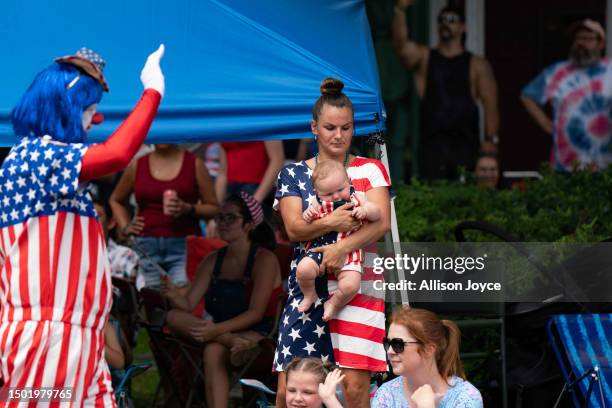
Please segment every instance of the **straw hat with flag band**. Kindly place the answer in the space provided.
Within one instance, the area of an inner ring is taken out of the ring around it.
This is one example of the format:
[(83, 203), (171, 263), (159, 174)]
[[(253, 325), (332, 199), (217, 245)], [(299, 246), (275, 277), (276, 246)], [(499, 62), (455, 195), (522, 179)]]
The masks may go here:
[[(73, 55), (56, 58), (54, 61), (70, 64), (77, 67), (98, 81), (103, 87), (104, 91), (109, 92), (109, 87), (104, 77), (103, 72), (105, 61), (101, 56), (90, 49), (83, 47)], [(67, 90), (78, 81), (79, 77), (77, 77), (67, 85)]]

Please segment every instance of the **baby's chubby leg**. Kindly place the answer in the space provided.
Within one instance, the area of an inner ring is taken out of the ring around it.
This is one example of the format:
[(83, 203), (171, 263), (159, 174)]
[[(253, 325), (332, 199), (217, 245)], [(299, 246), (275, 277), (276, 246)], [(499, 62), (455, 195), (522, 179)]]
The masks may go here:
[(317, 297), (315, 286), (315, 280), (318, 275), (319, 269), (319, 265), (311, 257), (306, 256), (297, 264), (296, 274), (297, 280), (304, 297), (298, 307), (298, 311), (303, 313), (308, 310), (315, 301), (316, 301)]
[(361, 273), (353, 270), (343, 270), (338, 275), (338, 288), (333, 295), (324, 305), (323, 321), (327, 321), (334, 317), (337, 312), (349, 302), (350, 302), (359, 291), (361, 283)]

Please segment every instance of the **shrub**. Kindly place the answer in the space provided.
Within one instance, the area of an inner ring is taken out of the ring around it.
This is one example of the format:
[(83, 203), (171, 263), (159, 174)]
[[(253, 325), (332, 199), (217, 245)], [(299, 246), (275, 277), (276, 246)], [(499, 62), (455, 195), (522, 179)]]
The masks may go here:
[[(612, 237), (612, 169), (602, 172), (576, 171), (572, 173), (560, 173), (543, 169), (544, 180), (527, 182), (524, 192), (518, 189), (498, 191), (493, 191), (473, 185), (443, 182), (431, 185), (413, 179), (409, 185), (401, 185), (397, 188), (396, 209), (401, 242), (454, 242), (453, 229), (458, 223), (467, 220), (480, 220), (492, 223), (511, 233), (519, 240), (529, 242), (593, 242)], [(475, 240), (491, 240), (491, 236), (469, 237)]]

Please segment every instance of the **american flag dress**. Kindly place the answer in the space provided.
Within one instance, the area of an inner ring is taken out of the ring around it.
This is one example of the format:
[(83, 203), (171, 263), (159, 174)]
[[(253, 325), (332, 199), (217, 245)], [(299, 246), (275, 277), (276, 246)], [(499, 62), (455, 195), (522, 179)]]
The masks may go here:
[[(349, 235), (356, 230), (344, 232), (331, 232), (323, 236), (311, 241), (306, 244), (306, 256), (312, 259), (319, 265), (322, 263), (323, 254), (319, 252), (313, 252), (310, 250), (327, 245), (332, 244), (349, 236)], [(347, 255), (347, 262), (342, 269), (363, 273), (363, 268), (362, 264), (363, 258), (363, 250), (358, 250), (352, 252)], [(320, 207), (316, 215), (316, 219), (324, 218), (329, 215), (337, 208), (347, 203), (347, 201), (339, 201), (335, 202), (326, 200), (321, 201), (317, 196)], [(361, 201), (355, 193), (353, 185), (350, 189), (350, 201), (353, 205), (353, 209), (361, 205)]]
[[(337, 281), (334, 275), (329, 274), (315, 279), (315, 287), (319, 298), (311, 309), (306, 313), (299, 313), (297, 308), (303, 297), (296, 278), (296, 265), (306, 253), (307, 242), (296, 242), (294, 246), (294, 253), (288, 283), (289, 296), (279, 324), (279, 334), (273, 367), (273, 371), (283, 371), (284, 367), (295, 357), (318, 357), (325, 361), (333, 362), (342, 367), (372, 371), (387, 371), (386, 356), (382, 343), (385, 332), (385, 311), (384, 298), (381, 292), (374, 289), (372, 282), (381, 278), (373, 273), (372, 262), (376, 252), (376, 246), (365, 248), (361, 291), (327, 324), (322, 320), (323, 310), (323, 302), (337, 289)], [(316, 197), (311, 179), (312, 171), (303, 161), (287, 165), (281, 170), (278, 176), (274, 206), (277, 210), (279, 201), (286, 197), (298, 197), (302, 199), (302, 212)], [(356, 192), (364, 194), (372, 188), (391, 186), (389, 177), (383, 165), (377, 160), (360, 157), (356, 157), (350, 164), (347, 171)]]
[[(55, 142), (48, 136), (23, 138), (10, 152), (0, 169), (0, 372), (6, 387), (36, 387), (71, 388), (72, 401), (60, 403), (64, 406), (115, 406), (109, 372), (104, 356), (104, 328), (111, 307), (111, 276), (102, 229), (97, 218), (89, 193), (79, 182), (82, 158), (87, 148), (80, 144), (62, 144)], [(3, 402), (0, 406), (17, 406), (17, 403)]]

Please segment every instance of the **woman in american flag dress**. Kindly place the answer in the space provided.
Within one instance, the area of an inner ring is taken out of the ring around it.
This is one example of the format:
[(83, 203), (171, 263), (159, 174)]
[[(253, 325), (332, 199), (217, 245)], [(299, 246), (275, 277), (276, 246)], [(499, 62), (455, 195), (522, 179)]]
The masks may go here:
[[(361, 291), (327, 324), (322, 320), (324, 302), (337, 287), (335, 274), (345, 263), (349, 253), (363, 248), (381, 238), (390, 228), (390, 181), (384, 166), (377, 160), (353, 156), (348, 153), (354, 130), (354, 121), (351, 101), (342, 91), (343, 83), (336, 79), (325, 79), (321, 85), (321, 96), (314, 105), (311, 128), (319, 149), (318, 155), (308, 160), (285, 166), (279, 174), (277, 185), (275, 207), (280, 213), (289, 238), (296, 243), (289, 281), (289, 298), (281, 318), (274, 370), (281, 372), (294, 357), (318, 357), (326, 361), (333, 361), (341, 367), (345, 376), (343, 384), (346, 407), (369, 407), (369, 387), (370, 371), (387, 371), (385, 353), (382, 343), (385, 332), (384, 299), (381, 294), (369, 289), (374, 276), (371, 265), (365, 264)], [(382, 210), (380, 219), (362, 226), (358, 231), (335, 243), (315, 250), (323, 253), (321, 270), (327, 272), (315, 281), (318, 298), (312, 308), (302, 314), (297, 309), (303, 297), (296, 279), (296, 265), (304, 255), (307, 242), (332, 231), (343, 232), (354, 230), (360, 223), (351, 216), (350, 203), (340, 207), (327, 217), (306, 224), (301, 214), (316, 197), (311, 180), (313, 170), (317, 163), (324, 160), (335, 160), (344, 164), (355, 191), (364, 199), (377, 205)], [(285, 375), (279, 375), (279, 384), (276, 402), (279, 407), (285, 407)]]
[[(63, 390), (51, 399), (66, 406), (114, 406), (109, 370), (104, 358), (104, 330), (111, 304), (111, 277), (104, 236), (87, 188), (88, 181), (124, 169), (141, 145), (155, 116), (164, 91), (164, 78), (159, 65), (164, 49), (163, 45), (148, 58), (140, 76), (145, 90), (136, 106), (121, 126), (106, 142), (88, 147), (83, 143), (94, 118), (97, 104), (108, 89), (103, 73), (104, 62), (99, 55), (85, 48), (70, 56), (60, 58), (38, 74), (13, 111), (11, 117), (15, 134), (22, 139), (10, 152), (0, 170), (0, 374), (4, 383), (0, 400), (0, 406), (18, 406), (18, 399), (11, 399), (11, 391), (25, 388)], [(28, 398), (30, 404), (42, 403), (44, 399)]]

